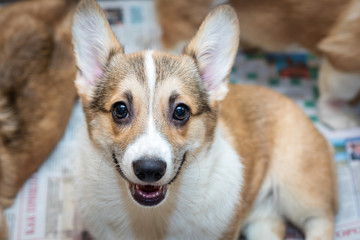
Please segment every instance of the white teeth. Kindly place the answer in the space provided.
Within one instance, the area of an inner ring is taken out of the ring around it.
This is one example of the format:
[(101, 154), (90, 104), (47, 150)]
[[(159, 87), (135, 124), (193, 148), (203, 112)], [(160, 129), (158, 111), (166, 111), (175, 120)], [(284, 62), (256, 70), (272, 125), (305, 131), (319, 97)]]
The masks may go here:
[(165, 192), (161, 190), (165, 189), (164, 188), (164, 186), (160, 186), (158, 191), (151, 193), (146, 193), (141, 190), (140, 189), (139, 185), (135, 184), (134, 183), (134, 187), (132, 188), (134, 192), (133, 194), (135, 194), (135, 189), (137, 190), (136, 192), (141, 196), (145, 198), (155, 198), (162, 194), (165, 194)]

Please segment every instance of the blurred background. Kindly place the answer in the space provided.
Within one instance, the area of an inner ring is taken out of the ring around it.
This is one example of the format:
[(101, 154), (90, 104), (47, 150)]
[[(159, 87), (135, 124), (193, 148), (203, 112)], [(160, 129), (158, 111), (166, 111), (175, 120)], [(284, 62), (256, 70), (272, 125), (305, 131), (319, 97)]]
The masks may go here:
[[(335, 32), (347, 15), (356, 10), (359, 15), (353, 14), (352, 19), (360, 18), (360, 10), (349, 1), (321, 0), (321, 6), (309, 6), (296, 8), (298, 1), (275, 0), (271, 1), (259, 0), (253, 1), (252, 7), (240, 1), (229, 1), (236, 7), (242, 3), (247, 12), (255, 14), (243, 18), (239, 12), (241, 34), (245, 35), (229, 78), (231, 84), (250, 84), (266, 86), (291, 98), (300, 106), (317, 127), (335, 147), (335, 157), (338, 173), (339, 195), (339, 211), (334, 239), (360, 240), (360, 162), (356, 156), (357, 147), (360, 143), (360, 130), (356, 123), (343, 126), (338, 129), (320, 118), (318, 112), (319, 98), (330, 94), (321, 92), (319, 81), (321, 69), (325, 57), (330, 63), (335, 75), (341, 72), (346, 79), (350, 73), (352, 79), (358, 77), (356, 67), (349, 64), (349, 69), (342, 68), (335, 60), (355, 62), (360, 46), (352, 48), (350, 57), (339, 55), (333, 60), (332, 49), (325, 45), (323, 53), (317, 47), (328, 34)], [(75, 100), (68, 105), (73, 109), (64, 133), (55, 148), (49, 149), (50, 153), (43, 164), (28, 180), (18, 193), (12, 205), (5, 210), (9, 239), (89, 239), (90, 237), (82, 225), (72, 199), (73, 185), (73, 169), (75, 160), (77, 130), (83, 117), (79, 102)], [(150, 0), (113, 0), (111, 1), (98, 1), (105, 12), (114, 32), (127, 53), (149, 49), (163, 49), (179, 55), (182, 48), (195, 32), (207, 12), (216, 5), (227, 1), (196, 0), (192, 1)], [(303, 239), (302, 234), (289, 225), (287, 239)], [(334, 102), (346, 105), (349, 99), (325, 98), (325, 103), (334, 104)], [(12, 5), (22, 1), (0, 0), (0, 10)], [(358, 102), (346, 107), (346, 115), (349, 110), (358, 117)], [(347, 29), (348, 33), (356, 35), (346, 46), (352, 46), (360, 29)], [(11, 21), (22, 14), (20, 5)], [(0, 22), (0, 32), (11, 25)], [(331, 120), (342, 114), (342, 110), (334, 115), (329, 115)], [(280, 37), (268, 40), (260, 35)], [(316, 35), (314, 43), (305, 42)], [(262, 21), (271, 23), (271, 31)], [(290, 37), (289, 44), (279, 42)], [(283, 32), (276, 30), (285, 27), (290, 30)], [(252, 27), (258, 29), (259, 33), (252, 33)], [(267, 16), (282, 16), (275, 20)], [(307, 21), (306, 26), (302, 26), (299, 22)], [(333, 45), (334, 51), (342, 46)], [(282, 2), (291, 2), (291, 7)], [(323, 36), (319, 33), (325, 28)], [(0, 45), (3, 40), (0, 33)], [(314, 33), (306, 31), (311, 28)], [(2, 49), (6, 49), (6, 42)]]

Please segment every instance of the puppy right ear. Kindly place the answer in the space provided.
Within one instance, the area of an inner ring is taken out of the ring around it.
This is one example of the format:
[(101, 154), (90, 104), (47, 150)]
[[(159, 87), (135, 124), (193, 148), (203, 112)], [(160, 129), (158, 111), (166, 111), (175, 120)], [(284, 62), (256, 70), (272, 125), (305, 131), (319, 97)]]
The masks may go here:
[(184, 50), (184, 54), (185, 54), (193, 58), (198, 66), (199, 73), (208, 91), (211, 103), (212, 102), (220, 101), (224, 99), (228, 91), (227, 83), (227, 79), (234, 61), (238, 49), (239, 37), (239, 25), (236, 13), (233, 8), (227, 5), (221, 5), (212, 10), (207, 16), (200, 26), (198, 31), (194, 37), (189, 43)]
[(95, 0), (82, 0), (79, 5), (74, 16), (72, 30), (73, 44), (77, 65), (81, 73), (75, 83), (79, 94), (82, 100), (89, 100), (96, 85), (97, 81), (100, 81), (102, 77), (111, 52), (119, 52), (123, 53), (123, 49), (113, 33), (102, 9)]

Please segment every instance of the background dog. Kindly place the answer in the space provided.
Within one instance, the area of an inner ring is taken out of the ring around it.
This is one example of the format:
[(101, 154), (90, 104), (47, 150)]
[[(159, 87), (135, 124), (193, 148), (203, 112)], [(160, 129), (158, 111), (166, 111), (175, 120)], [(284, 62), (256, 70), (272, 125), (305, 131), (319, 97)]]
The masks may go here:
[(84, 0), (80, 4), (74, 18), (73, 33), (74, 48), (78, 67), (83, 75), (75, 81), (85, 115), (86, 126), (83, 130), (76, 179), (76, 193), (79, 210), (90, 232), (98, 239), (236, 239), (241, 229), (249, 239), (283, 239), (285, 232), (285, 219), (289, 220), (304, 231), (307, 239), (332, 239), (334, 220), (337, 202), (334, 163), (329, 145), (298, 106), (282, 95), (261, 87), (233, 85), (228, 86), (227, 79), (236, 54), (239, 40), (239, 29), (236, 14), (228, 5), (214, 9), (206, 18), (195, 36), (186, 47), (180, 57), (156, 51), (147, 51), (125, 55), (122, 47), (113, 33), (101, 9), (94, 0)]
[[(229, 3), (236, 9), (241, 26), (241, 42), (244, 47), (254, 46), (269, 51), (281, 51), (294, 44), (299, 44), (316, 54), (325, 56), (322, 64), (319, 77), (320, 97), (318, 104), (318, 116), (321, 121), (332, 128), (337, 129), (353, 128), (360, 125), (359, 116), (350, 107), (357, 104), (359, 99), (360, 79), (360, 32), (358, 25), (360, 18), (360, 2), (356, 0), (349, 0), (339, 1), (335, 0), (303, 1), (279, 0), (270, 1), (264, 0), (249, 1), (245, 0), (230, 0)], [(203, 18), (213, 5), (220, 1), (208, 0), (183, 1), (169, 0), (155, 0), (159, 22), (163, 30), (162, 41), (165, 47), (178, 49), (182, 47), (184, 43), (192, 37)]]
[(72, 21), (72, 17), (77, 1), (57, 0), (48, 1), (42, 0), (26, 1), (10, 5), (0, 9), (0, 143), (0, 209), (5, 208), (11, 204), (17, 192), (25, 181), (40, 165), (50, 153), (64, 132), (75, 100), (76, 93), (74, 83), (77, 71), (73, 54), (70, 29)]

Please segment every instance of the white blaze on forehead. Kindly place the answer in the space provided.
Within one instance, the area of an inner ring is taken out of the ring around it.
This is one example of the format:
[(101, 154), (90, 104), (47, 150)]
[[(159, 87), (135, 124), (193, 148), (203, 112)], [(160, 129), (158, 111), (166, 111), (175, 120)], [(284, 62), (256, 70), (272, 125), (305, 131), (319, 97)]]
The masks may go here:
[(148, 119), (146, 127), (146, 131), (141, 135), (132, 143), (128, 147), (125, 152), (123, 162), (123, 171), (126, 176), (130, 180), (134, 182), (139, 182), (139, 181), (134, 174), (132, 164), (135, 161), (145, 157), (149, 157), (153, 159), (163, 160), (167, 163), (167, 167), (166, 172), (164, 176), (160, 181), (163, 185), (170, 181), (171, 173), (173, 167), (171, 146), (161, 133), (156, 127), (153, 114), (153, 104), (156, 81), (156, 69), (154, 61), (152, 56), (153, 52), (149, 51), (145, 53), (145, 68), (147, 79), (148, 86), (149, 90), (149, 103), (148, 107), (149, 111), (149, 115), (146, 116)]
[(147, 77), (149, 90), (150, 92), (150, 101), (149, 108), (151, 114), (152, 112), (152, 107), (154, 92), (155, 88), (156, 76), (156, 69), (155, 64), (152, 57), (153, 51), (148, 51), (147, 53), (146, 51), (145, 62), (146, 75)]

